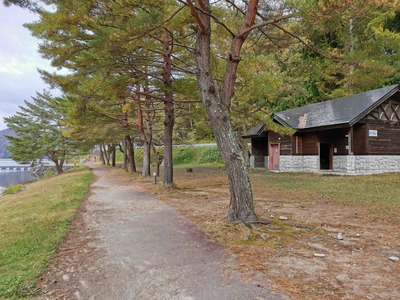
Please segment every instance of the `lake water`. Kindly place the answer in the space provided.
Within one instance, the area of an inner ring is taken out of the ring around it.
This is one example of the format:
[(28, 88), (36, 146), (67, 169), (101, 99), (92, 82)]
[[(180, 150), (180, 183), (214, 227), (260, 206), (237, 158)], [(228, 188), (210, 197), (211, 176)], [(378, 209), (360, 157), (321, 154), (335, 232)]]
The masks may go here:
[[(0, 170), (0, 193), (1, 193), (3, 189), (11, 185), (16, 184), (21, 184), (32, 180), (33, 179), (29, 172), (25, 170), (24, 171), (12, 170)], [(9, 167), (14, 167), (21, 166), (21, 165), (14, 161), (9, 159), (0, 159), (0, 167), (8, 166)]]

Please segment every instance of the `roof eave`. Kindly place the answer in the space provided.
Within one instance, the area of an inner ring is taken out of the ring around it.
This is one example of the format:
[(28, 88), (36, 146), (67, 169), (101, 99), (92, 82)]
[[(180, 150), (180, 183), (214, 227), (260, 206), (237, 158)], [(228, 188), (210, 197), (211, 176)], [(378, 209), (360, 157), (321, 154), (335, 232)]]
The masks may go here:
[(245, 139), (246, 138), (250, 138), (261, 137), (266, 128), (266, 124), (263, 124), (263, 125), (257, 133), (253, 134), (244, 134), (240, 136)]
[(313, 127), (303, 128), (299, 128), (295, 129), (300, 133), (305, 132), (319, 131), (335, 129), (344, 128), (348, 128), (352, 126), (349, 122), (345, 122), (343, 123), (334, 124), (323, 126)]
[(321, 126), (311, 127), (303, 128), (293, 127), (291, 126), (276, 115), (273, 115), (273, 119), (280, 123), (283, 126), (289, 127), (295, 130), (300, 133), (300, 132), (304, 132), (319, 131), (333, 129), (350, 127), (352, 126), (349, 122), (345, 122), (341, 123), (327, 125)]
[(256, 134), (252, 135), (243, 135), (240, 137), (244, 139), (253, 138), (258, 138), (263, 137), (263, 134)]
[(387, 100), (397, 92), (399, 91), (399, 87), (400, 85), (397, 85), (397, 86), (393, 88), (394, 89), (390, 91), (386, 94), (379, 100), (362, 112), (354, 118), (349, 122), (350, 126), (352, 126), (358, 122), (367, 115), (375, 109), (380, 105)]
[(278, 115), (274, 114), (272, 115), (272, 119), (276, 121), (282, 125), (283, 126), (289, 127), (295, 129), (297, 128), (294, 128), (291, 126), (281, 118)]

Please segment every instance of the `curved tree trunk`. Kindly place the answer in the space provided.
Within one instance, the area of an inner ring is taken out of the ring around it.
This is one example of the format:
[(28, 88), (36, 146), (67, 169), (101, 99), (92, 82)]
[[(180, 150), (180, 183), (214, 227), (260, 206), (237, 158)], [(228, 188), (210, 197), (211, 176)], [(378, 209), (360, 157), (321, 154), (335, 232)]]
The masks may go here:
[(232, 128), (229, 116), (229, 111), (221, 102), (216, 96), (209, 92), (207, 99), (214, 99), (210, 105), (205, 107), (211, 123), (215, 138), (228, 175), (230, 195), (230, 201), (227, 219), (231, 221), (239, 220), (249, 222), (257, 220), (254, 210), (253, 197), (248, 171), (240, 148)]
[[(196, 44), (197, 80), (203, 104), (209, 117), (219, 150), (227, 171), (229, 181), (230, 195), (231, 197), (227, 219), (231, 221), (238, 220), (248, 222), (257, 220), (254, 210), (253, 197), (248, 172), (243, 159), (242, 153), (232, 128), (230, 118), (230, 105), (233, 94), (237, 67), (240, 60), (239, 53), (242, 45), (247, 35), (246, 33), (239, 34), (234, 37), (232, 41), (225, 72), (225, 78), (220, 91), (217, 87), (213, 79), (210, 60), (211, 30), (210, 7), (209, 0), (195, 2), (200, 6), (200, 10), (196, 8), (193, 2), (188, 0), (187, 3), (198, 24)], [(249, 1), (248, 12), (240, 28), (239, 33), (244, 31), (253, 25), (258, 1)]]

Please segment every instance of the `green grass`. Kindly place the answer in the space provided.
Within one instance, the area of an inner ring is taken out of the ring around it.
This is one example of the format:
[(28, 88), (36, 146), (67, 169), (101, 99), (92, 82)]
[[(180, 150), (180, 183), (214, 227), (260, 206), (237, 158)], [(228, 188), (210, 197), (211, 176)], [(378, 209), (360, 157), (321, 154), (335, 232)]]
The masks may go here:
[[(200, 165), (219, 164), (223, 163), (218, 150), (216, 146), (202, 146), (198, 147), (191, 147), (173, 148), (173, 161), (174, 165), (189, 165), (196, 166)], [(141, 165), (143, 158), (143, 149), (135, 149), (135, 160), (137, 165)], [(123, 161), (123, 155), (118, 149), (116, 161), (121, 165)], [(155, 163), (155, 156), (153, 152), (151, 154), (151, 161), (154, 166)], [(163, 154), (163, 150), (161, 147), (156, 150)]]
[(222, 160), (220, 156), (219, 152), (216, 146), (204, 146), (200, 147), (176, 148), (173, 149), (173, 161), (175, 165), (195, 165), (216, 164), (222, 164)]
[(88, 193), (89, 186), (93, 179), (91, 171), (86, 168), (81, 168), (62, 175), (44, 179), (28, 186), (28, 188), (18, 194), (0, 198), (0, 298), (7, 298), (16, 299), (31, 296), (38, 292), (34, 285), (38, 276), (43, 272), (49, 260), (55, 252), (61, 240), (66, 236), (69, 223), (74, 218), (76, 211)]
[(396, 214), (400, 211), (400, 188), (399, 184), (400, 180), (400, 173), (383, 174), (364, 176), (323, 176), (316, 174), (294, 173), (265, 173), (263, 174), (252, 174), (252, 181), (255, 185), (267, 187), (268, 191), (278, 195), (283, 194), (294, 197), (302, 197), (304, 202), (309, 198), (315, 199), (320, 198), (329, 201), (329, 199), (341, 202), (346, 205), (360, 205), (365, 207), (376, 213), (378, 212), (382, 215), (389, 214), (397, 219), (400, 219)]
[(18, 192), (25, 188), (25, 185), (17, 184), (13, 185), (12, 185), (6, 188), (1, 194), (1, 196), (3, 196), (13, 194)]

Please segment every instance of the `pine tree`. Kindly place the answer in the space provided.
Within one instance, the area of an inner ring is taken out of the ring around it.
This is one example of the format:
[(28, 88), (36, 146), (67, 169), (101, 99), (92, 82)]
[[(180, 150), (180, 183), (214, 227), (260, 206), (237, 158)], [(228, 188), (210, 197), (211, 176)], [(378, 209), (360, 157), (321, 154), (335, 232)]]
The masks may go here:
[(64, 117), (57, 108), (63, 100), (62, 98), (54, 98), (47, 92), (42, 93), (37, 93), (36, 97), (32, 97), (32, 102), (25, 101), (25, 106), (19, 106), (20, 110), (13, 116), (4, 119), (8, 127), (16, 133), (16, 137), (8, 137), (12, 145), (8, 147), (12, 154), (11, 158), (21, 163), (28, 163), (32, 161), (48, 158), (53, 161), (57, 169), (58, 174), (62, 173), (65, 160), (76, 152), (76, 146), (72, 141), (65, 137), (63, 133), (65, 129), (63, 122)]

